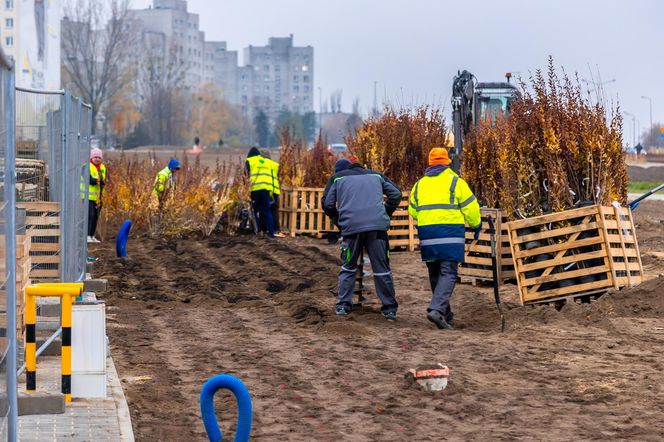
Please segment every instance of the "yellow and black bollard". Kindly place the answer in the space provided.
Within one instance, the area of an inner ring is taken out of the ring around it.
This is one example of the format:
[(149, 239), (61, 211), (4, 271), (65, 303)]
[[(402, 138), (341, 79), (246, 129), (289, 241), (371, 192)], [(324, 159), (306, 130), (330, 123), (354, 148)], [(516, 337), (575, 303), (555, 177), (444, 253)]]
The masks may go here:
[(26, 308), (25, 312), (26, 332), (25, 350), (26, 372), (26, 391), (36, 391), (36, 308), (36, 298), (32, 296), (26, 296)]
[(61, 316), (62, 338), (61, 361), (61, 388), (66, 402), (71, 402), (71, 380), (72, 358), (71, 344), (72, 310), (73, 298), (79, 296), (83, 290), (83, 283), (48, 283), (28, 286), (25, 291), (26, 297), (26, 343), (25, 347), (26, 371), (26, 391), (36, 391), (36, 297), (52, 297), (56, 296), (61, 298)]

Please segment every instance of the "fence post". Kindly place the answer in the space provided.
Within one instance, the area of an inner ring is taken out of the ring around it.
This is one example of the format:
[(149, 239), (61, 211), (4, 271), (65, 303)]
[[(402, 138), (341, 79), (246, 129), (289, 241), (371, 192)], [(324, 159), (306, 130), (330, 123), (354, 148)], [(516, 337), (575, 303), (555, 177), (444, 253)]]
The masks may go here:
[[(5, 118), (6, 127), (4, 188), (6, 205), (5, 210), (5, 244), (6, 248), (5, 263), (7, 280), (5, 284), (6, 296), (7, 332), (8, 348), (6, 369), (8, 405), (8, 429), (7, 440), (12, 441), (17, 440), (17, 425), (18, 421), (17, 406), (17, 321), (16, 278), (16, 193), (15, 189), (16, 177), (15, 165), (16, 161), (15, 86), (15, 72), (9, 64), (5, 72), (3, 80), (4, 97), (0, 98), (4, 101), (7, 114)], [(4, 54), (0, 53), (4, 62)]]

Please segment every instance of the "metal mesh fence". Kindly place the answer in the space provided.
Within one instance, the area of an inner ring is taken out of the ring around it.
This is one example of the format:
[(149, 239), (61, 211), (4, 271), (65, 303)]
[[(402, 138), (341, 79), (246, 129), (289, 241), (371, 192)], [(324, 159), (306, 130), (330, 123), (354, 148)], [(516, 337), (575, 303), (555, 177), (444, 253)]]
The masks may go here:
[[(87, 259), (87, 186), (89, 174), (89, 158), (91, 131), (91, 108), (79, 99), (64, 91), (41, 91), (17, 88), (17, 130), (20, 159), (17, 163), (23, 171), (17, 186), (18, 199), (23, 202), (48, 201), (60, 203), (56, 211), (51, 205), (32, 209), (34, 214), (39, 213), (46, 220), (59, 215), (59, 224), (45, 224), (33, 227), (35, 234), (32, 238), (33, 244), (42, 244), (31, 254), (34, 258), (32, 267), (35, 277), (68, 281), (79, 281), (84, 279)], [(61, 258), (57, 261), (51, 258), (56, 255)], [(58, 243), (57, 249), (51, 246)]]
[(15, 132), (14, 117), (15, 107), (14, 74), (10, 64), (0, 49), (0, 185), (2, 189), (0, 195), (0, 314), (0, 440), (16, 440), (17, 412), (16, 362), (16, 236), (15, 185), (14, 181), (15, 165)]
[(17, 196), (20, 201), (44, 201), (49, 200), (47, 180), (47, 171), (48, 165), (52, 165), (50, 154), (59, 143), (59, 137), (53, 131), (53, 126), (49, 125), (51, 115), (58, 113), (61, 107), (64, 93), (58, 91), (52, 92), (34, 91), (27, 89), (18, 89), (16, 93), (16, 134), (17, 162), (16, 166), (17, 176)]

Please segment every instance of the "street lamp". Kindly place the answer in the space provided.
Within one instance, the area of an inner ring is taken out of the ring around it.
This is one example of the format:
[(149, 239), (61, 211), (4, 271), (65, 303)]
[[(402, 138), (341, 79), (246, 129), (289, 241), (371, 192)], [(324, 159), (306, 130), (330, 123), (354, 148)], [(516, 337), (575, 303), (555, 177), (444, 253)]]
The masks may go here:
[(632, 147), (636, 147), (636, 119), (635, 115), (628, 112), (624, 112), (625, 115), (631, 117), (633, 128), (633, 143)]
[[(649, 134), (651, 134), (653, 129), (652, 110), (652, 98), (647, 96), (641, 96), (641, 99), (647, 99), (649, 102), (650, 117), (650, 121)], [(657, 139), (656, 141), (657, 145), (659, 144)]]

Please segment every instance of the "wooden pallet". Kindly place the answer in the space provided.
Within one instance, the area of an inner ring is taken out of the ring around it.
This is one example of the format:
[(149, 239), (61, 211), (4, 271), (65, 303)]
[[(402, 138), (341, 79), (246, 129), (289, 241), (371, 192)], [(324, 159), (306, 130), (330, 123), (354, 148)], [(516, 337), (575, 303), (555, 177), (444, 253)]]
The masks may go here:
[[(297, 188), (281, 187), (279, 217), (282, 230), (289, 232), (292, 237), (302, 234), (307, 234), (322, 238), (324, 233), (337, 231), (336, 227), (324, 213), (322, 202), (323, 188)], [(399, 207), (392, 216), (391, 227), (388, 233), (391, 248), (405, 248), (411, 251), (415, 250), (418, 245), (415, 221), (408, 214), (408, 193), (405, 192)]]
[(475, 285), (478, 281), (493, 281), (493, 265), (491, 255), (491, 237), (489, 230), (488, 217), (491, 216), (494, 220), (497, 236), (497, 255), (500, 261), (498, 272), (498, 279), (502, 284), (507, 280), (515, 279), (514, 263), (510, 246), (507, 227), (507, 218), (500, 209), (493, 209), (481, 208), (482, 230), (478, 241), (474, 239), (474, 231), (468, 228), (466, 232), (465, 263), (459, 266), (459, 276), (462, 282), (468, 281)]
[(638, 284), (643, 280), (643, 270), (631, 212), (628, 208), (590, 206), (508, 223), (509, 240), (515, 264), (517, 280), (522, 304), (526, 304), (554, 298), (575, 297)]
[(30, 238), (30, 256), (32, 263), (30, 274), (30, 279), (37, 282), (60, 281), (60, 208), (59, 203), (51, 202), (18, 202), (17, 206), (26, 210), (26, 233)]

